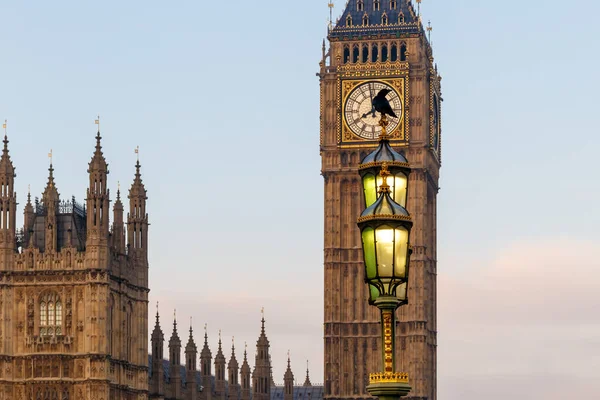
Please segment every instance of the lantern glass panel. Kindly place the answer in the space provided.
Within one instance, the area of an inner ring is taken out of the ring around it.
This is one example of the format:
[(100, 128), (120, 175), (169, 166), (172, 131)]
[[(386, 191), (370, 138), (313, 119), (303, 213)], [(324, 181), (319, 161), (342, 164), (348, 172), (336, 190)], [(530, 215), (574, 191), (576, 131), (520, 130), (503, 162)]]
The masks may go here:
[(394, 260), (394, 229), (386, 225), (376, 228), (376, 240), (377, 268), (379, 277), (386, 277), (390, 278), (393, 277), (394, 270), (393, 266)]
[(396, 297), (401, 300), (401, 301), (406, 302), (407, 298), (407, 284), (406, 282), (401, 284), (396, 287)]
[(362, 236), (364, 256), (364, 260), (366, 268), (367, 279), (375, 279), (377, 275), (377, 267), (375, 251), (375, 233), (374, 229), (370, 227), (366, 227), (362, 232)]
[(379, 289), (375, 286), (373, 285), (369, 285), (370, 297), (370, 301), (372, 302), (376, 300), (380, 295)]
[[(394, 201), (404, 207), (406, 207), (407, 193), (407, 186), (408, 180), (405, 174), (401, 172), (399, 172), (387, 178), (387, 182), (390, 187), (390, 195)], [(377, 179), (376, 192), (383, 183), (382, 177), (378, 175)], [(366, 195), (366, 189), (365, 192)]]
[(406, 278), (406, 271), (408, 251), (408, 247), (409, 233), (407, 229), (403, 227), (395, 228), (395, 261), (394, 265), (396, 278)]
[(378, 188), (376, 181), (375, 175), (368, 173), (363, 176), (362, 180), (366, 207), (371, 206), (377, 200), (378, 196), (377, 192)]
[(394, 186), (392, 189), (393, 198), (395, 202), (406, 208), (407, 192), (407, 186), (408, 180), (405, 174), (400, 172), (395, 175), (393, 180)]

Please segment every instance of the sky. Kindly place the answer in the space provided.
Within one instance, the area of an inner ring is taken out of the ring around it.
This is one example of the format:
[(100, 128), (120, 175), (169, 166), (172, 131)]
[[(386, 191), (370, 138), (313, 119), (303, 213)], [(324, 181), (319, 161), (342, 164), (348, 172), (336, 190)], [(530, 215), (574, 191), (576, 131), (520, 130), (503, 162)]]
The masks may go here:
[[(48, 153), (52, 148), (56, 182), (62, 197), (85, 198), (87, 164), (93, 153), (96, 115), (100, 114), (104, 151), (110, 168), (109, 183), (114, 195), (119, 181), (124, 190), (132, 183), (135, 160), (134, 147), (139, 146), (150, 220), (150, 314), (158, 301), (163, 330), (168, 338), (176, 308), (180, 336), (186, 339), (190, 316), (199, 344), (206, 323), (213, 354), (221, 329), (227, 359), (234, 336), (238, 361), (246, 341), (251, 362), (260, 328), (261, 307), (265, 307), (266, 328), (271, 344), (275, 381), (281, 383), (289, 349), (296, 379), (302, 383), (308, 358), (313, 383), (322, 382), (323, 184), (320, 174), (318, 64), (329, 11), (325, 0), (282, 1), (148, 1), (58, 2), (0, 0), (0, 119), (7, 118), (11, 156), (17, 170), (16, 188), (22, 208), (28, 187), (39, 197), (47, 181)], [(502, 399), (509, 395), (529, 399), (588, 398), (600, 389), (596, 371), (600, 370), (600, 246), (600, 194), (597, 159), (600, 143), (597, 115), (600, 82), (597, 73), (600, 27), (589, 18), (600, 13), (600, 4), (591, 0), (507, 2), (426, 0), (421, 4), (424, 21), (431, 20), (434, 55), (443, 79), (443, 162), (438, 203), (438, 320), (438, 397), (442, 400)], [(344, 1), (337, 0), (333, 15), (341, 15)]]

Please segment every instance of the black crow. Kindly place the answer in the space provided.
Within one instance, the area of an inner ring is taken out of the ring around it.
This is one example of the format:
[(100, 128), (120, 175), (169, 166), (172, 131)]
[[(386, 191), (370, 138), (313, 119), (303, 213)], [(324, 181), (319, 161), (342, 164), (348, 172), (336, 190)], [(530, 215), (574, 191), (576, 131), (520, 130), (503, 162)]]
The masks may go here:
[(385, 96), (392, 91), (389, 89), (382, 89), (373, 100), (372, 103), (376, 111), (382, 114), (386, 114), (391, 116), (397, 119), (397, 117), (392, 108), (389, 102)]
[(370, 114), (372, 114), (375, 118), (375, 112), (378, 112), (384, 115), (389, 115), (395, 118), (398, 118), (394, 112), (389, 102), (386, 97), (391, 91), (390, 89), (382, 89), (375, 97), (372, 101), (372, 110), (361, 117), (364, 118)]

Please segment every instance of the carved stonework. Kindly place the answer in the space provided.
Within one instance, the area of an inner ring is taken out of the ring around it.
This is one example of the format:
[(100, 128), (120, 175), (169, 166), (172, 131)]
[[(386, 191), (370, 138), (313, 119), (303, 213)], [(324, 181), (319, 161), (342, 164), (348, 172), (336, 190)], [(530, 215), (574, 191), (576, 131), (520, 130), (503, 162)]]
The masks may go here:
[[(87, 193), (86, 205), (80, 205), (73, 200), (61, 200), (54, 180), (52, 167), (41, 201), (28, 199), (24, 212), (24, 225), (22, 233), (0, 228), (0, 346), (3, 350), (0, 359), (0, 400), (107, 400), (111, 398), (148, 400), (148, 379), (137, 380), (134, 371), (147, 370), (148, 339), (139, 335), (147, 324), (147, 305), (148, 295), (147, 264), (137, 260), (147, 260), (146, 246), (135, 249), (136, 258), (128, 255), (124, 241), (116, 252), (111, 232), (120, 231), (120, 237), (125, 238), (130, 230), (124, 220), (123, 206), (109, 219), (111, 201), (107, 185), (107, 167), (97, 135), (96, 150), (89, 166), (90, 182), (100, 182), (100, 189), (92, 184)], [(146, 194), (137, 165), (130, 206), (145, 207)], [(127, 331), (108, 325), (115, 321), (124, 320), (121, 309), (108, 301), (113, 297), (116, 304), (132, 304), (128, 319), (131, 328)], [(147, 243), (147, 215), (136, 219), (129, 216), (127, 223), (138, 232), (143, 232), (143, 242)], [(127, 365), (130, 372), (127, 376), (121, 370), (108, 372), (108, 359), (119, 366)], [(14, 179), (0, 167), (0, 182)], [(99, 221), (115, 221), (113, 228)], [(101, 218), (93, 218), (94, 206)], [(17, 207), (13, 197), (11, 207)], [(15, 209), (10, 209), (11, 215), (16, 214)]]

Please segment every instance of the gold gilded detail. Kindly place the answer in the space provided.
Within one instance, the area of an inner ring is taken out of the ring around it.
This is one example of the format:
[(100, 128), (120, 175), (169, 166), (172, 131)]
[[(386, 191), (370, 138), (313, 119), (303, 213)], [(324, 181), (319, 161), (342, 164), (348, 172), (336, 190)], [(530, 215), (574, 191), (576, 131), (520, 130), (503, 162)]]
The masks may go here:
[[(388, 169), (387, 163), (384, 162), (381, 167), (380, 176), (382, 177), (383, 181), (379, 188), (379, 193), (381, 194), (386, 193), (390, 194), (390, 187), (387, 182), (387, 179), (389, 175), (390, 177), (390, 173)], [(384, 135), (385, 131), (381, 134)]]
[[(387, 310), (382, 313), (383, 322), (384, 338), (384, 365), (385, 373), (389, 374), (393, 373), (393, 353), (392, 322), (392, 311)], [(386, 179), (384, 176), (384, 185), (386, 185)], [(382, 169), (382, 174), (384, 172)]]
[(386, 214), (384, 215), (371, 215), (363, 217), (358, 218), (358, 223), (372, 220), (395, 220), (408, 221), (412, 221), (412, 218), (410, 216), (402, 215), (392, 215)]
[[(373, 162), (362, 164), (359, 165), (359, 170), (367, 169), (373, 167), (377, 167), (381, 166), (384, 162), (379, 161), (377, 162)], [(389, 166), (395, 166), (399, 167), (410, 168), (410, 164), (409, 163), (394, 161), (386, 161), (385, 163)]]
[(395, 372), (391, 372), (387, 373), (370, 373), (370, 384), (385, 383), (409, 383), (409, 377), (408, 373)]

